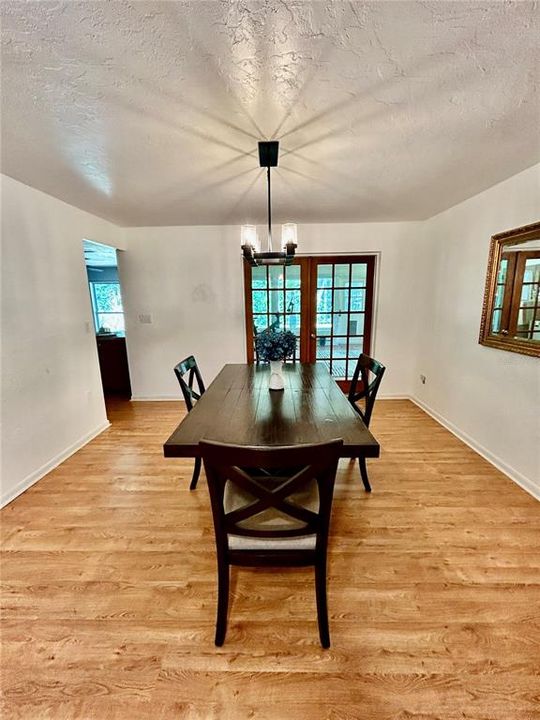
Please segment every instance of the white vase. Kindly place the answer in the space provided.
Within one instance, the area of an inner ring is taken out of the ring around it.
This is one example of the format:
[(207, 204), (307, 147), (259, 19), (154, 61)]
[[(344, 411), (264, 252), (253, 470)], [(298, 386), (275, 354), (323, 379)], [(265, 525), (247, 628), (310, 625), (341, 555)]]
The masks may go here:
[(278, 360), (279, 361), (270, 361), (270, 372), (269, 389), (279, 391), (284, 389), (283, 365), (282, 361)]

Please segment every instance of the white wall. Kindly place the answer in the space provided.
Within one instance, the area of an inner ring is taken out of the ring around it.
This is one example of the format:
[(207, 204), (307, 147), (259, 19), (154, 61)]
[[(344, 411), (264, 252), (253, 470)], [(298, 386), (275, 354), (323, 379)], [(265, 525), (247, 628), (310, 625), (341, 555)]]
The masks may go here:
[(122, 247), (121, 232), (115, 226), (7, 177), (1, 176), (2, 221), (2, 489), (1, 504), (5, 504), (107, 424), (100, 377), (82, 244), (84, 238)]
[[(127, 338), (133, 394), (136, 398), (178, 398), (179, 389), (171, 368), (186, 355), (196, 354), (206, 381), (210, 381), (225, 362), (246, 362), (242, 262), (239, 249), (240, 231), (238, 226), (210, 227), (130, 228), (125, 229), (129, 250), (119, 259), (127, 322)], [(372, 224), (346, 224), (302, 225), (298, 228), (300, 248), (303, 254), (342, 253), (380, 253), (379, 298), (376, 321), (374, 353), (388, 368), (380, 395), (411, 395), (415, 365), (413, 341), (415, 317), (411, 309), (417, 302), (418, 285), (414, 282), (416, 247), (419, 243), (419, 223), (378, 223)], [(152, 324), (140, 324), (139, 314), (152, 315)]]
[[(478, 338), (489, 245), (492, 234), (540, 220), (540, 164), (426, 221), (423, 227), (424, 254), (419, 260), (419, 278), (424, 281), (419, 309), (420, 327), (417, 368), (412, 392), (420, 402), (519, 482), (540, 496), (540, 367), (538, 359), (479, 345)], [(428, 378), (423, 386), (418, 378), (420, 372)]]
[[(226, 362), (245, 362), (244, 309), (242, 267), (236, 228), (224, 226), (125, 229), (129, 250), (118, 258), (126, 321), (126, 333), (133, 398), (179, 398), (180, 390), (172, 368), (187, 355), (194, 354), (197, 358), (205, 380), (209, 383)], [(140, 322), (139, 315), (150, 315), (152, 322), (148, 324)]]

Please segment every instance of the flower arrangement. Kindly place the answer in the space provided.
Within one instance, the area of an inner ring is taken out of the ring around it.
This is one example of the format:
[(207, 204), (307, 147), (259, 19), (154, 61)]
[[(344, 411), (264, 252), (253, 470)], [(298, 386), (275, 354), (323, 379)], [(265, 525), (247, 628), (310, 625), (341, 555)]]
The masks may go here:
[(273, 361), (283, 361), (294, 354), (296, 345), (296, 337), (294, 333), (288, 330), (282, 331), (268, 328), (257, 334), (255, 341), (256, 350), (259, 360), (264, 362)]

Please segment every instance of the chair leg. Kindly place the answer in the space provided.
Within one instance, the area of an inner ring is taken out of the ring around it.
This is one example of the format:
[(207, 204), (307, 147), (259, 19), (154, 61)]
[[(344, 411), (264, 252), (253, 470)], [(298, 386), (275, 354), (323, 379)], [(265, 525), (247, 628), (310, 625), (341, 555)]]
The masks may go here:
[(190, 486), (190, 490), (196, 489), (199, 476), (201, 468), (201, 458), (197, 457), (195, 460), (193, 474)]
[(368, 477), (367, 470), (367, 465), (365, 457), (360, 457), (359, 462), (360, 472), (363, 484), (366, 492), (371, 492), (371, 488)]
[(330, 647), (330, 642), (328, 616), (326, 580), (326, 557), (322, 561), (318, 561), (315, 566), (315, 574), (316, 596), (318, 624), (320, 640), (322, 647), (326, 649)]
[(222, 646), (224, 642), (226, 633), (227, 625), (228, 604), (229, 596), (229, 566), (227, 562), (218, 559), (218, 593), (217, 614), (215, 640), (215, 646)]

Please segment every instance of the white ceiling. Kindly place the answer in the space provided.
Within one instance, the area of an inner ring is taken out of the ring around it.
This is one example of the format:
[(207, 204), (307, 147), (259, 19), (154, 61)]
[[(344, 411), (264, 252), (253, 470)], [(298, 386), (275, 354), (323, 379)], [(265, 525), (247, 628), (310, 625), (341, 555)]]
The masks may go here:
[(406, 2), (202, 1), (186, 2), (56, 1), (22, 2), (2, 1), (2, 170), (10, 176), (121, 225), (215, 224), (265, 221), (265, 186), (257, 158), (258, 139), (281, 140), (280, 166), (273, 174), (274, 221), (321, 222), (424, 219), (539, 161), (539, 10), (536, 2)]

